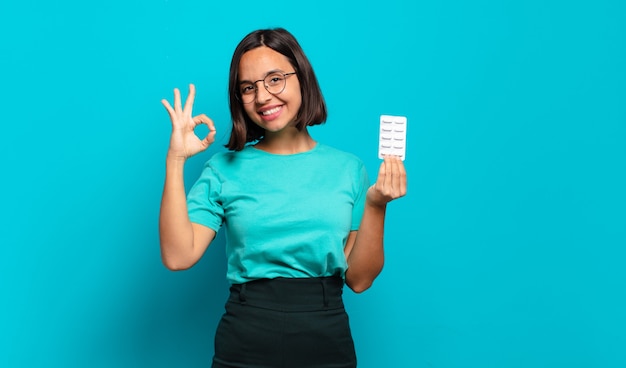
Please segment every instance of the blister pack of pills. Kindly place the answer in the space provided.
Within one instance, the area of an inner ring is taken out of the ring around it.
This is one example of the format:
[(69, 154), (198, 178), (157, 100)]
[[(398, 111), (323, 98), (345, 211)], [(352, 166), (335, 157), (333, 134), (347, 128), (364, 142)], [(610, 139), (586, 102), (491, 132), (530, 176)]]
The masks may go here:
[(380, 115), (380, 122), (379, 145), (378, 157), (382, 159), (384, 155), (392, 155), (400, 157), (404, 162), (406, 153), (406, 143), (407, 121), (406, 117), (402, 116)]

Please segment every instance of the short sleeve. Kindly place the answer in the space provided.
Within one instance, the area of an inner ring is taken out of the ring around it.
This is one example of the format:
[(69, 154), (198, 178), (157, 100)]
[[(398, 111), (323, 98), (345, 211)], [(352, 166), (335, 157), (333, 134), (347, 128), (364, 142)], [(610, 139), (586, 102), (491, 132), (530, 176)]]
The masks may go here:
[(187, 198), (187, 204), (190, 221), (196, 223), (206, 226), (217, 232), (220, 228), (224, 219), (224, 211), (220, 200), (222, 184), (217, 173), (211, 165), (207, 163), (200, 176), (191, 188)]
[(358, 229), (360, 225), (363, 214), (366, 198), (366, 194), (368, 189), (370, 185), (367, 173), (364, 164), (360, 162), (356, 175), (354, 184), (355, 186), (355, 191), (356, 195), (353, 208), (351, 230), (353, 231)]

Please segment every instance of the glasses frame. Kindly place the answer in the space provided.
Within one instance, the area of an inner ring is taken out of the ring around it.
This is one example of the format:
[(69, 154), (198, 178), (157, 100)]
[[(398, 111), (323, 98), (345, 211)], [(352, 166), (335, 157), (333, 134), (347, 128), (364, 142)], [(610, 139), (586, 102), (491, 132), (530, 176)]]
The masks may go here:
[[(254, 102), (258, 93), (258, 89), (257, 84), (259, 82), (263, 82), (263, 85), (267, 92), (274, 96), (278, 95), (284, 91), (286, 87), (287, 83), (287, 77), (298, 73), (294, 71), (294, 72), (285, 73), (281, 72), (273, 72), (269, 73), (262, 79), (257, 80), (251, 83), (254, 87), (254, 92), (253, 99), (248, 102), (244, 102), (244, 99), (240, 89), (237, 93), (237, 97), (240, 102), (244, 104), (249, 104)], [(279, 92), (275, 93), (270, 92), (268, 88), (269, 88), (265, 81), (268, 77), (275, 74), (283, 75), (284, 81), (284, 86)]]

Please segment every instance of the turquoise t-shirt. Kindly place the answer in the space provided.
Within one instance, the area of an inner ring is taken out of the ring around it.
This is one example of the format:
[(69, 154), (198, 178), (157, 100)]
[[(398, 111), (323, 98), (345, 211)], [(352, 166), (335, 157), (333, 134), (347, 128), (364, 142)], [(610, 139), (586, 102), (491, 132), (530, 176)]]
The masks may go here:
[(242, 283), (261, 278), (289, 277), (294, 278), (345, 275), (347, 265), (344, 254), (344, 248), (349, 231), (358, 229), (363, 212), (366, 194), (369, 184), (367, 173), (361, 160), (351, 154), (317, 143), (312, 150), (290, 155), (272, 154), (247, 145), (242, 151), (216, 153), (206, 164), (200, 177), (190, 190), (187, 198), (188, 210), (191, 221), (218, 231), (223, 224), (226, 232), (227, 276), (230, 283)]

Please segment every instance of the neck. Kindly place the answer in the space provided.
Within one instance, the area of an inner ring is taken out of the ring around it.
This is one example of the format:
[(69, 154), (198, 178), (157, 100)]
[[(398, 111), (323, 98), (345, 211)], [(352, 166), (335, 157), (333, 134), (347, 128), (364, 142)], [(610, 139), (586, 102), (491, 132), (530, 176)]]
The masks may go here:
[(291, 154), (309, 151), (315, 147), (316, 143), (309, 134), (305, 127), (301, 132), (294, 128), (287, 131), (283, 131), (279, 134), (268, 132), (266, 131), (265, 137), (254, 146), (257, 148), (275, 154)]

